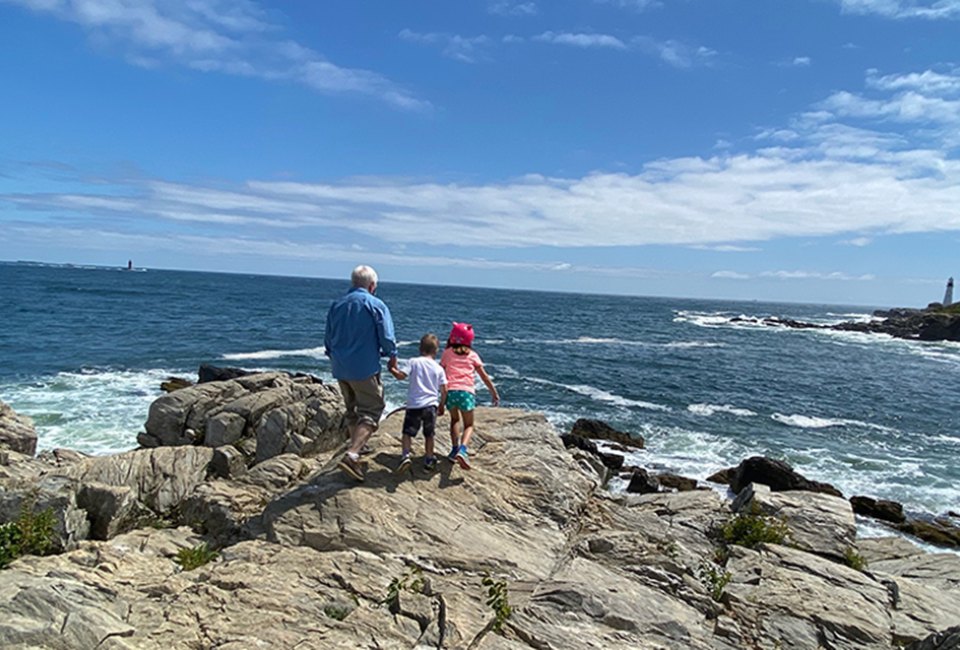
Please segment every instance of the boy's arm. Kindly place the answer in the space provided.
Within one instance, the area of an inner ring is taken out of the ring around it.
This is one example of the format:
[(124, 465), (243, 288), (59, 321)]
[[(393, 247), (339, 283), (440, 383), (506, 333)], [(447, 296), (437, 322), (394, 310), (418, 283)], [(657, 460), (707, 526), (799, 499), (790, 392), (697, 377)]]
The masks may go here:
[(500, 400), (498, 392), (491, 379), (486, 372), (484, 367), (482, 365), (477, 367), (477, 372), (483, 382), (491, 393), (492, 401), (494, 406), (498, 406)]
[(404, 380), (408, 378), (408, 374), (402, 371), (398, 368), (394, 366), (388, 365), (388, 369), (393, 376), (398, 380)]
[(437, 413), (441, 417), (444, 413), (444, 411), (447, 394), (447, 388), (446, 384), (441, 384), (439, 396), (439, 403)]

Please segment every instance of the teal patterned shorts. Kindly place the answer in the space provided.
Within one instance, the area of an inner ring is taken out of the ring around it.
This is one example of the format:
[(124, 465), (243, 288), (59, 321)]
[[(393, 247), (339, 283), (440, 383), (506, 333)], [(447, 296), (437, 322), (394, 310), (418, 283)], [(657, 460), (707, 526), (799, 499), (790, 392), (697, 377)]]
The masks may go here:
[(447, 410), (457, 409), (461, 411), (473, 411), (476, 406), (476, 402), (475, 395), (467, 391), (459, 390), (452, 390), (447, 393), (446, 406)]

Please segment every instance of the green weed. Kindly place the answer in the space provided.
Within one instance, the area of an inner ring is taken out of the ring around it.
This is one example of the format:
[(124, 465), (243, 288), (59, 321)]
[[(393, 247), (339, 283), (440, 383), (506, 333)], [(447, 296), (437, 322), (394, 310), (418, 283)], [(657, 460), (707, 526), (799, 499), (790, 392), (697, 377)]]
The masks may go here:
[(707, 588), (713, 601), (720, 602), (725, 588), (732, 578), (731, 573), (712, 563), (703, 561), (700, 565), (697, 574), (699, 579)]
[(481, 582), (487, 589), (487, 598), (486, 602), (487, 606), (491, 608), (495, 616), (493, 630), (500, 633), (502, 626), (511, 615), (513, 610), (509, 603), (509, 595), (506, 580), (494, 580), (490, 575), (486, 575)]
[(414, 593), (422, 593), (425, 585), (425, 581), (422, 575), (422, 570), (418, 567), (414, 566), (407, 569), (402, 575), (391, 580), (388, 586), (387, 592), (385, 596), (380, 602), (381, 605), (387, 605), (389, 610), (394, 614), (400, 611), (400, 592), (407, 591)]
[(23, 555), (46, 555), (52, 547), (56, 519), (52, 508), (48, 508), (40, 512), (33, 512), (35, 500), (29, 499), (22, 504), (20, 513), (16, 520), (0, 525), (0, 569), (7, 567), (15, 559)]
[(762, 514), (758, 508), (753, 508), (749, 514), (741, 513), (723, 525), (720, 531), (722, 541), (727, 544), (734, 544), (753, 549), (764, 543), (782, 544), (786, 542), (789, 536), (789, 529), (783, 520)]
[(176, 561), (184, 571), (190, 571), (206, 564), (217, 558), (219, 554), (215, 551), (209, 548), (206, 541), (194, 547), (181, 549), (177, 552)]
[(844, 553), (844, 560), (847, 565), (848, 566), (858, 571), (864, 571), (867, 567), (867, 562), (854, 547), (848, 547)]

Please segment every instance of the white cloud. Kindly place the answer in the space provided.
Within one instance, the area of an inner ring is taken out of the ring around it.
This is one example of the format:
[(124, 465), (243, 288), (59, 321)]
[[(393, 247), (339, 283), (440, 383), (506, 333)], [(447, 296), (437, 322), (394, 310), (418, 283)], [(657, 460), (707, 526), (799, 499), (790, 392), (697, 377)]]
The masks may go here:
[(648, 8), (660, 6), (661, 2), (658, 0), (596, 0), (597, 3), (604, 4), (611, 4), (623, 8), (635, 9), (641, 11)]
[[(69, 179), (68, 191), (39, 190), (0, 194), (0, 203), (64, 218), (87, 218), (105, 223), (166, 221), (189, 222), (193, 228), (232, 228), (263, 239), (313, 238), (324, 241), (417, 245), (428, 231), (435, 246), (509, 248), (548, 246), (558, 247), (668, 245), (698, 246), (730, 251), (754, 248), (756, 242), (789, 237), (858, 237), (902, 233), (960, 231), (960, 165), (948, 143), (957, 133), (939, 126), (940, 112), (923, 112), (889, 130), (887, 119), (877, 119), (871, 129), (859, 124), (861, 114), (887, 116), (886, 110), (852, 110), (862, 99), (847, 92), (848, 101), (824, 101), (824, 108), (797, 116), (788, 129), (772, 128), (762, 132), (755, 151), (724, 150), (711, 156), (664, 159), (647, 163), (637, 174), (597, 172), (578, 177), (550, 177), (534, 174), (498, 182), (472, 183), (413, 182), (394, 178), (369, 178), (331, 183), (252, 180), (242, 184), (208, 186), (130, 178), (87, 185), (81, 192), (83, 177)], [(452, 214), (459, 215), (457, 228), (443, 228)], [(882, 106), (891, 99), (889, 94), (868, 100)]]
[(488, 5), (488, 13), (506, 16), (527, 16), (536, 15), (538, 12), (537, 6), (535, 2), (517, 2), (509, 0), (499, 0)]
[(408, 42), (431, 45), (440, 45), (443, 56), (466, 63), (474, 63), (484, 57), (482, 47), (490, 43), (490, 39), (484, 35), (469, 37), (454, 34), (431, 32), (433, 33), (420, 33), (404, 28), (399, 34), (400, 38)]
[(257, 78), (270, 81), (299, 83), (322, 93), (335, 94), (349, 93), (369, 96), (405, 110), (429, 110), (429, 104), (398, 84), (375, 72), (333, 64), (315, 51), (283, 37), (280, 28), (268, 21), (265, 12), (251, 0), (0, 0), (79, 25), (92, 36), (119, 46), (129, 63), (146, 68), (157, 68), (173, 64), (199, 71)]
[(711, 65), (717, 55), (716, 51), (705, 46), (686, 43), (675, 40), (660, 40), (645, 36), (639, 36), (632, 39), (632, 43), (643, 51), (659, 58), (666, 63), (676, 68), (688, 68), (700, 65)]
[(898, 19), (916, 18), (929, 19), (954, 19), (960, 17), (960, 0), (837, 0), (844, 12), (856, 14), (874, 14), (889, 18)]
[(542, 42), (586, 48), (609, 48), (621, 50), (626, 50), (626, 44), (618, 38), (612, 35), (592, 33), (580, 33), (556, 32), (548, 31), (532, 38), (534, 40)]
[(745, 280), (750, 279), (750, 275), (734, 271), (725, 270), (715, 272), (710, 276), (713, 278), (724, 279)]
[(840, 271), (831, 272), (806, 271), (798, 270), (789, 271), (783, 270), (777, 271), (765, 271), (760, 273), (759, 277), (780, 279), (785, 280), (810, 280), (849, 281), (871, 281), (875, 279), (873, 274), (852, 275)]
[(871, 244), (873, 240), (869, 237), (861, 236), (839, 242), (842, 243), (840, 244), (858, 247), (865, 247)]
[(884, 91), (916, 90), (926, 95), (948, 96), (960, 94), (960, 68), (949, 73), (943, 73), (927, 70), (920, 73), (894, 74), (880, 76), (877, 70), (868, 70), (867, 86)]
[(716, 245), (697, 245), (690, 247), (699, 250), (705, 250), (717, 252), (757, 252), (762, 249), (756, 247), (725, 244), (718, 244)]
[(811, 57), (805, 56), (799, 56), (792, 59), (791, 65), (798, 67), (807, 67), (811, 65), (812, 61)]

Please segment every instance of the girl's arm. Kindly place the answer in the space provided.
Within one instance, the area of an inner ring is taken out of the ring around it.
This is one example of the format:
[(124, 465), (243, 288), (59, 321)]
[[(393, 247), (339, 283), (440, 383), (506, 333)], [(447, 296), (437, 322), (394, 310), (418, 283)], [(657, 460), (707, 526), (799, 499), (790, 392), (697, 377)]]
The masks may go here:
[(498, 406), (500, 400), (498, 392), (490, 377), (486, 372), (484, 367), (481, 365), (476, 368), (478, 374), (483, 382), (491, 393), (493, 406)]

